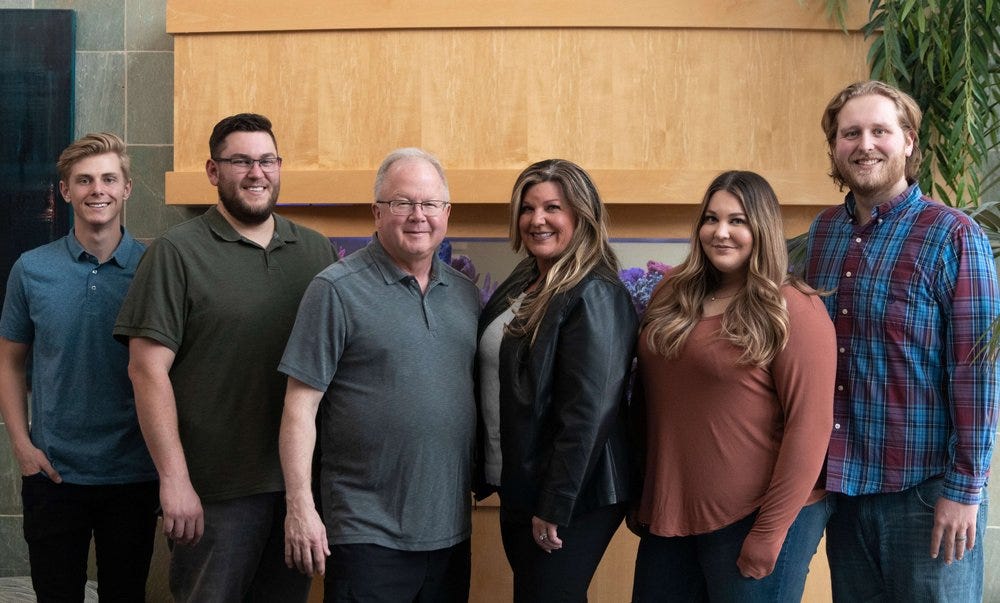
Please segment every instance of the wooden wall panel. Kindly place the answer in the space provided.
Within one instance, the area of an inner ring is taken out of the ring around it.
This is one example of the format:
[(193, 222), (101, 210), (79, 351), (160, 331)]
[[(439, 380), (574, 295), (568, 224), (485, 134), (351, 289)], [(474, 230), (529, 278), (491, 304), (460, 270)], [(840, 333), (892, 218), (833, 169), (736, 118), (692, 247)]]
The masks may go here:
[[(643, 205), (614, 206), (609, 209), (610, 230), (613, 237), (644, 239), (676, 238), (685, 239), (690, 237), (698, 206), (688, 204), (666, 205), (641, 204)], [(370, 205), (359, 205), (321, 206), (297, 205), (281, 207), (280, 214), (331, 236), (370, 236), (374, 228)], [(457, 203), (452, 208), (448, 232), (452, 237), (508, 237), (509, 206), (497, 204)], [(819, 206), (784, 206), (783, 211), (785, 234), (789, 237), (804, 233), (819, 211)], [(831, 197), (832, 204), (837, 198)]]
[[(265, 11), (249, 10), (245, 0), (167, 0), (167, 29), (170, 33), (334, 30), (361, 29), (468, 28), (491, 27), (625, 27), (831, 29), (836, 27), (825, 17), (822, 1), (772, 0), (547, 0), (543, 2), (528, 0), (338, 0), (287, 0), (269, 5)], [(854, 0), (848, 4), (848, 28), (857, 29), (866, 21), (868, 2)]]
[(818, 118), (827, 99), (845, 83), (864, 77), (866, 44), (860, 36), (828, 31), (622, 29), (486, 29), (187, 35), (175, 39), (175, 171), (167, 176), (167, 203), (214, 203), (215, 195), (203, 174), (209, 130), (222, 115), (251, 110), (272, 116), (285, 164), (282, 197), (284, 203), (360, 203), (369, 201), (374, 170), (387, 151), (399, 146), (422, 146), (437, 153), (452, 177), (453, 199), (481, 203), (506, 203), (515, 174), (532, 161), (555, 155), (571, 159), (593, 172), (610, 203), (696, 203), (713, 174), (730, 168), (756, 169), (772, 180), (784, 204), (826, 205), (839, 196), (826, 176), (827, 160)]

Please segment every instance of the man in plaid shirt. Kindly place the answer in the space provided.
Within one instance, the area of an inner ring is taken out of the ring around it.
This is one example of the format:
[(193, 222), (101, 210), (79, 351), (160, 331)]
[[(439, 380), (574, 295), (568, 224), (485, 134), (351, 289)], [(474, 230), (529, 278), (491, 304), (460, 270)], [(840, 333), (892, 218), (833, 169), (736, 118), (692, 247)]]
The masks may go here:
[(815, 287), (834, 292), (824, 300), (837, 329), (838, 360), (833, 429), (825, 474), (826, 488), (837, 496), (837, 508), (827, 528), (827, 551), (832, 573), (834, 600), (981, 601), (987, 505), (986, 483), (995, 439), (998, 409), (996, 362), (982, 353), (992, 321), (1000, 314), (996, 269), (987, 238), (971, 218), (923, 195), (916, 180), (921, 158), (917, 140), (922, 112), (910, 96), (882, 82), (854, 83), (832, 98), (821, 121), (828, 141), (834, 183), (850, 188), (844, 204), (823, 210), (810, 229), (806, 280)]

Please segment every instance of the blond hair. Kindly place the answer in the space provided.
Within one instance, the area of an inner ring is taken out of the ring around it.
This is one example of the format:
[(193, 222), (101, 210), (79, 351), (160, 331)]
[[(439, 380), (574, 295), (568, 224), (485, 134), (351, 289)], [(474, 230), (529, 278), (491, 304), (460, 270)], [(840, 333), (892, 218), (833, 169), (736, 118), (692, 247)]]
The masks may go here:
[(618, 260), (611, 248), (608, 235), (606, 212), (597, 189), (588, 174), (575, 163), (561, 159), (549, 159), (532, 164), (519, 175), (514, 185), (511, 198), (510, 237), (513, 250), (517, 253), (526, 248), (520, 234), (519, 221), (523, 199), (529, 189), (542, 182), (552, 182), (559, 186), (568, 205), (572, 208), (576, 220), (573, 234), (565, 250), (556, 260), (545, 276), (544, 281), (524, 299), (513, 321), (507, 327), (508, 332), (517, 337), (529, 336), (533, 344), (540, 324), (553, 297), (572, 288), (594, 271), (602, 268), (601, 273), (615, 275), (618, 269)]
[(57, 168), (60, 180), (68, 183), (74, 164), (88, 157), (110, 153), (116, 154), (119, 158), (122, 174), (126, 182), (131, 181), (130, 159), (126, 153), (126, 146), (124, 141), (117, 135), (107, 132), (90, 133), (66, 147), (59, 156), (57, 163)]

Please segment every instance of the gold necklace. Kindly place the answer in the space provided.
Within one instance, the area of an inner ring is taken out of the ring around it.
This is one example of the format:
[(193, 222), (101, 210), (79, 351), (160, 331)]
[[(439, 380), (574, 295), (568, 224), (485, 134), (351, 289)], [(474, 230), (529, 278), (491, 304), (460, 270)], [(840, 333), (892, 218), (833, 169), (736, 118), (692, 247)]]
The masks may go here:
[(739, 293), (739, 289), (737, 291), (729, 295), (723, 296), (711, 295), (709, 300), (715, 302), (713, 301), (728, 299), (733, 297)]

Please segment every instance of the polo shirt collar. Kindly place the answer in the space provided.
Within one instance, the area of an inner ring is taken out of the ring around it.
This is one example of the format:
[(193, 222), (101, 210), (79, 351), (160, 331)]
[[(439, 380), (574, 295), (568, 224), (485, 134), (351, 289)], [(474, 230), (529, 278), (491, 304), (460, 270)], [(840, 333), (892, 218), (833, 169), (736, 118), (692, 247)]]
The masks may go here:
[[(135, 240), (124, 227), (120, 227), (122, 237), (119, 244), (107, 262), (113, 262), (120, 267), (125, 267), (130, 264), (134, 263), (138, 260), (137, 253), (139, 253)], [(66, 238), (68, 249), (72, 257), (78, 261), (83, 261), (87, 256), (92, 257), (85, 249), (75, 236), (75, 231), (71, 227), (69, 234)]]
[[(239, 242), (244, 238), (233, 227), (219, 211), (217, 205), (208, 209), (204, 215), (206, 221), (209, 227), (215, 235), (224, 240), (230, 242)], [(275, 213), (271, 213), (274, 219), (275, 227), (274, 232), (278, 239), (286, 243), (297, 241), (298, 237), (292, 228), (292, 223)]]
[[(911, 201), (920, 197), (922, 193), (917, 183), (913, 183), (903, 192), (899, 195), (873, 208), (871, 217), (874, 219), (887, 217), (891, 213)], [(845, 198), (844, 207), (848, 217), (852, 223), (857, 223), (855, 216), (855, 212), (857, 207), (854, 195), (853, 193), (848, 193)]]
[[(412, 278), (412, 276), (397, 265), (385, 250), (378, 237), (377, 233), (372, 235), (372, 239), (368, 246), (368, 249), (380, 272), (386, 284), (392, 284), (408, 278)], [(429, 282), (429, 284), (439, 283), (448, 284), (438, 278), (443, 274), (442, 268), (443, 263), (435, 253), (433, 260)]]

